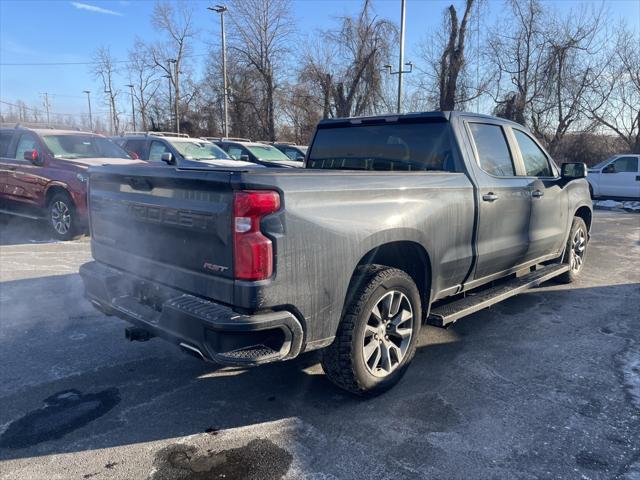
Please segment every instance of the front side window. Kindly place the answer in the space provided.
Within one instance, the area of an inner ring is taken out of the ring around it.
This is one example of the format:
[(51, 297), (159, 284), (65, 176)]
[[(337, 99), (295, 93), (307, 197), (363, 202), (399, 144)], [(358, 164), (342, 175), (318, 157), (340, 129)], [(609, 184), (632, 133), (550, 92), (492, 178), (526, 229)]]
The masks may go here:
[(152, 141), (150, 148), (149, 157), (149, 161), (154, 162), (162, 162), (162, 155), (166, 152), (170, 152), (166, 145), (162, 142), (158, 141)]
[(479, 123), (468, 123), (476, 148), (480, 165), (483, 170), (488, 173), (495, 176), (515, 176), (515, 171), (511, 154), (502, 127), (498, 125)]
[(547, 177), (553, 176), (548, 160), (545, 154), (535, 142), (525, 133), (517, 129), (513, 129), (513, 132), (520, 149), (526, 172), (526, 176)]
[(20, 139), (17, 146), (15, 155), (15, 159), (24, 161), (24, 156), (25, 152), (32, 152), (38, 149), (38, 143), (35, 136), (29, 133), (26, 133), (21, 135)]
[(227, 151), (230, 157), (236, 160), (240, 160), (242, 155), (244, 154), (243, 150), (241, 147), (233, 146), (227, 146)]
[(638, 157), (621, 157), (613, 162), (614, 168), (614, 172), (617, 173), (629, 172), (638, 173)]
[(396, 123), (353, 125), (328, 125), (318, 129), (312, 146), (308, 154), (307, 168), (388, 171), (454, 171), (450, 127), (447, 122), (435, 121), (425, 121), (416, 123)]

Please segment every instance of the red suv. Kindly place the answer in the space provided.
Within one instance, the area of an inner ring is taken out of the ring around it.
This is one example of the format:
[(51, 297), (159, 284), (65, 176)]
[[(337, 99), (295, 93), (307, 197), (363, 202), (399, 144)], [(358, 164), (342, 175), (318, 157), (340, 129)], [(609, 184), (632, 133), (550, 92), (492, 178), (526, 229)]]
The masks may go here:
[(68, 240), (85, 231), (87, 223), (87, 170), (90, 166), (117, 163), (137, 163), (122, 148), (103, 136), (87, 132), (47, 129), (35, 129), (18, 126), (14, 128), (0, 128), (0, 213), (47, 220), (53, 234), (57, 239)]

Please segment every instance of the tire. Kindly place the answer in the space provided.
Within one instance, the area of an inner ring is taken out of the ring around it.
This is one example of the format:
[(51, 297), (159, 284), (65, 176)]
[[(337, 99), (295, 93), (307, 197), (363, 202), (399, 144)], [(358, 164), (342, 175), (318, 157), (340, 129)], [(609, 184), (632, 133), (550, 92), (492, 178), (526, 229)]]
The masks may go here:
[(76, 237), (79, 230), (77, 223), (77, 218), (74, 204), (70, 196), (66, 193), (61, 192), (53, 195), (48, 205), (47, 214), (47, 220), (51, 233), (56, 239), (64, 241), (72, 239)]
[(411, 277), (403, 271), (393, 268), (377, 265), (360, 268), (356, 280), (352, 286), (353, 291), (348, 292), (349, 300), (339, 326), (334, 342), (323, 351), (322, 366), (329, 379), (340, 388), (361, 396), (373, 396), (388, 390), (401, 379), (414, 356), (421, 326), (422, 314), (420, 294)]
[(582, 270), (586, 257), (588, 242), (588, 230), (583, 219), (579, 217), (574, 217), (564, 254), (562, 264), (569, 265), (570, 269), (566, 272), (556, 278), (557, 282), (566, 284), (574, 282), (579, 276)]

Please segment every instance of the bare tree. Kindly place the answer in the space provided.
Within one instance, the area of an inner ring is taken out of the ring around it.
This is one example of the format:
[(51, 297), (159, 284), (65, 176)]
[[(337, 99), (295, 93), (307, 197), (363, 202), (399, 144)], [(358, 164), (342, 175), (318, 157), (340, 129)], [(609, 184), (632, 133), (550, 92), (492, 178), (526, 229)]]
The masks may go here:
[(229, 7), (229, 16), (233, 27), (230, 33), (230, 49), (237, 54), (237, 61), (256, 73), (262, 87), (260, 104), (264, 121), (264, 134), (271, 140), (276, 140), (276, 105), (275, 100), (282, 69), (285, 65), (284, 61), (289, 50), (290, 40), (294, 31), (293, 27), (295, 24), (289, 12), (293, 9), (290, 0), (231, 0)]
[(160, 87), (160, 78), (158, 70), (149, 55), (149, 50), (142, 40), (136, 39), (133, 47), (129, 52), (128, 73), (130, 82), (134, 87), (134, 97), (138, 106), (138, 110), (142, 127), (145, 132), (148, 128), (148, 109), (151, 101)]
[(384, 96), (382, 66), (391, 60), (391, 48), (397, 35), (397, 29), (391, 22), (379, 18), (374, 14), (370, 0), (364, 0), (362, 9), (356, 17), (341, 17), (339, 28), (321, 33), (321, 42), (325, 45), (309, 50), (306, 56), (300, 78), (312, 83), (320, 94), (323, 116), (347, 117), (377, 112), (380, 108), (390, 106)]
[(542, 89), (543, 95), (532, 102), (532, 116), (531, 127), (537, 136), (546, 140), (549, 150), (553, 154), (564, 137), (574, 125), (584, 120), (581, 107), (592, 82), (605, 72), (596, 55), (601, 44), (597, 41), (602, 25), (602, 11), (582, 12), (569, 12), (565, 18), (555, 17), (546, 33), (546, 49), (544, 63), (541, 73), (543, 81)]
[(440, 65), (438, 79), (439, 91), (440, 95), (439, 102), (439, 110), (453, 110), (456, 105), (456, 96), (459, 76), (465, 64), (465, 59), (464, 52), (467, 33), (467, 28), (474, 0), (466, 0), (462, 21), (458, 23), (457, 11), (453, 5), (448, 8), (449, 22), (449, 38), (440, 58)]
[(118, 73), (118, 69), (108, 47), (101, 46), (97, 49), (94, 55), (93, 72), (94, 77), (100, 80), (103, 88), (103, 95), (110, 109), (110, 133), (117, 133), (120, 128), (119, 118), (116, 101), (120, 91), (114, 88), (114, 76)]
[[(497, 115), (513, 120), (524, 125), (528, 123), (527, 114), (533, 100), (540, 95), (543, 82), (541, 76), (545, 59), (546, 41), (543, 23), (543, 8), (539, 0), (509, 0), (509, 6), (512, 14), (494, 29), (488, 43), (491, 61), (498, 73), (494, 98), (497, 104), (494, 111)], [(505, 88), (506, 93), (502, 93), (503, 81), (507, 84)]]
[(185, 68), (184, 60), (191, 52), (191, 40), (196, 34), (193, 24), (193, 15), (194, 9), (191, 3), (180, 2), (176, 5), (165, 2), (157, 2), (154, 8), (152, 19), (152, 25), (166, 34), (167, 39), (163, 44), (155, 46), (150, 49), (150, 56), (156, 67), (164, 72), (169, 78), (174, 90), (173, 94), (174, 104), (174, 118), (176, 131), (180, 132), (180, 117), (182, 97), (181, 92), (180, 76)]
[(612, 47), (605, 51), (605, 55), (607, 68), (603, 74), (595, 78), (591, 85), (591, 91), (584, 106), (587, 115), (599, 124), (611, 130), (623, 141), (630, 152), (635, 153), (640, 153), (640, 51), (637, 46), (640, 42), (640, 38), (623, 24), (617, 30), (616, 40)]

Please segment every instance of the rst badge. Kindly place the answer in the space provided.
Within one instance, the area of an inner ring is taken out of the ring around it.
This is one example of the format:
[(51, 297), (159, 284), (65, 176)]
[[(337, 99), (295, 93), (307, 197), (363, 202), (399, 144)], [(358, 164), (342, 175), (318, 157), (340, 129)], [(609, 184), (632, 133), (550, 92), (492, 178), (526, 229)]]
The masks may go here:
[(206, 261), (203, 265), (203, 269), (214, 272), (223, 272), (229, 269), (227, 268), (229, 267), (222, 266), (207, 262)]

